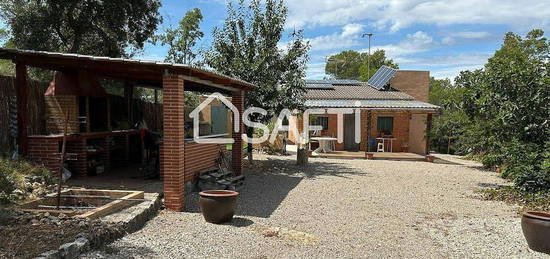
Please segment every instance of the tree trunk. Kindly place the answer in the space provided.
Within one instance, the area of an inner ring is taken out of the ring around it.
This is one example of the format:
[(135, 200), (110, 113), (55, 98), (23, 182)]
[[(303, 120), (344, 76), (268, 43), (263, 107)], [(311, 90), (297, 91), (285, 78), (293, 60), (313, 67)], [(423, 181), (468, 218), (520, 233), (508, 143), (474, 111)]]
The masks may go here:
[[(253, 160), (253, 154), (252, 156), (253, 150), (253, 145), (250, 143), (248, 143), (247, 146), (247, 153), (248, 159), (250, 164), (252, 164)], [(247, 126), (246, 131), (248, 138), (252, 138), (253, 136), (253, 132), (254, 128), (252, 127), (248, 127)]]
[(308, 149), (304, 148), (298, 148), (297, 153), (297, 165), (304, 165), (308, 163)]

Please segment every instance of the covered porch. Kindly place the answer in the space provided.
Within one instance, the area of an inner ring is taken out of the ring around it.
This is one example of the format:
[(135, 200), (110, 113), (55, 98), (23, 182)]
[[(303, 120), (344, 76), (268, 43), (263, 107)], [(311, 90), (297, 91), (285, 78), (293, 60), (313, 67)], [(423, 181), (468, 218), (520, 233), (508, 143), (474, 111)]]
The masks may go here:
[[(60, 53), (6, 49), (0, 49), (0, 58), (12, 60), (15, 65), (16, 75), (15, 79), (17, 106), (17, 145), (19, 153), (27, 159), (45, 166), (56, 175), (59, 171), (59, 162), (60, 144), (63, 138), (63, 132), (50, 133), (43, 135), (29, 135), (29, 122), (28, 105), (29, 101), (28, 68), (31, 67), (54, 71), (74, 80), (70, 82), (76, 88), (75, 109), (79, 108), (78, 99), (87, 95), (99, 79), (117, 80), (123, 83), (125, 101), (128, 106), (136, 86), (162, 91), (162, 100), (158, 100), (162, 105), (162, 122), (159, 128), (160, 140), (160, 174), (166, 207), (171, 210), (180, 211), (184, 209), (185, 184), (194, 180), (199, 172), (203, 169), (214, 166), (221, 149), (225, 150), (225, 145), (195, 143), (192, 139), (186, 138), (185, 111), (185, 91), (210, 92), (217, 92), (229, 97), (239, 113), (243, 113), (245, 92), (253, 89), (254, 86), (246, 82), (211, 71), (181, 64), (171, 64), (167, 63)], [(76, 168), (86, 167), (91, 152), (88, 147), (91, 139), (103, 150), (108, 151), (97, 160), (105, 160), (105, 168), (110, 167), (110, 151), (112, 139), (123, 135), (128, 140), (133, 134), (139, 138), (140, 130), (113, 130), (108, 111), (102, 129), (94, 132), (88, 128), (85, 132), (79, 131), (79, 113), (66, 107), (68, 100), (61, 98), (54, 98), (55, 102), (62, 112), (60, 118), (45, 118), (50, 121), (67, 119), (68, 123), (74, 126), (68, 136), (77, 153), (75, 160)], [(232, 169), (235, 174), (242, 174), (242, 143), (243, 123), (239, 120), (238, 131), (233, 132)], [(106, 101), (107, 111), (109, 110), (109, 101)], [(68, 96), (66, 92), (58, 97)], [(87, 170), (81, 170), (85, 176)], [(85, 104), (84, 110), (89, 109)]]

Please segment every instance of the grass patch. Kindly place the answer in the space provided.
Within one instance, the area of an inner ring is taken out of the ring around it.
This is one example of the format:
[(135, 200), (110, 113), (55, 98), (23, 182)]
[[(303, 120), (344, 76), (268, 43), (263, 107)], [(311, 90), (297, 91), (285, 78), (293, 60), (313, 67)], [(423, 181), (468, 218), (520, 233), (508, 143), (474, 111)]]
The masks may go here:
[(36, 166), (22, 160), (13, 161), (13, 160), (5, 158), (0, 158), (0, 204), (8, 204), (21, 201), (41, 195), (48, 190), (45, 189), (53, 182), (53, 178), (49, 171), (45, 168), (40, 166)]
[(550, 191), (545, 191), (534, 193), (526, 192), (521, 190), (516, 187), (512, 186), (502, 186), (495, 188), (481, 190), (482, 198), (486, 200), (490, 200), (503, 201), (509, 204), (516, 204), (521, 206), (520, 212), (532, 210), (537, 211), (541, 211), (550, 212)]

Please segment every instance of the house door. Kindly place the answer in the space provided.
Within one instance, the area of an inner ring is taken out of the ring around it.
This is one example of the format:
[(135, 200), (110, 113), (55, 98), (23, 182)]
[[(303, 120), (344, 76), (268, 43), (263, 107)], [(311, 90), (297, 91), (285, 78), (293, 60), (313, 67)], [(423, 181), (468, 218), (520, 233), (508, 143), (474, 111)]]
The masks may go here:
[(353, 114), (344, 114), (344, 147), (346, 151), (358, 151), (359, 149), (359, 144), (355, 143), (355, 115)]

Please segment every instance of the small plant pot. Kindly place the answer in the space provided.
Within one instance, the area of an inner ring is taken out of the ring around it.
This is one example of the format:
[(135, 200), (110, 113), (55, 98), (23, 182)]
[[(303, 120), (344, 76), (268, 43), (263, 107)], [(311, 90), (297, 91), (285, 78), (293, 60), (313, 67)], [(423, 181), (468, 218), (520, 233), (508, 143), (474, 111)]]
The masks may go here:
[(235, 210), (236, 206), (237, 197), (239, 193), (235, 191), (225, 190), (211, 190), (205, 191), (199, 193), (200, 196), (199, 201), (200, 208), (202, 213), (205, 220), (210, 223), (219, 224), (231, 221), (234, 215)]
[(425, 157), (425, 161), (431, 163), (435, 162), (434, 161), (434, 156), (432, 155), (426, 155)]
[(521, 224), (524, 236), (526, 239), (529, 246), (532, 250), (548, 254), (550, 254), (550, 213), (529, 211), (523, 213)]
[(369, 152), (365, 153), (365, 158), (369, 160), (372, 160), (374, 158), (374, 154), (372, 153)]

